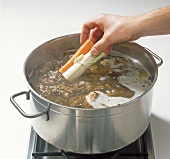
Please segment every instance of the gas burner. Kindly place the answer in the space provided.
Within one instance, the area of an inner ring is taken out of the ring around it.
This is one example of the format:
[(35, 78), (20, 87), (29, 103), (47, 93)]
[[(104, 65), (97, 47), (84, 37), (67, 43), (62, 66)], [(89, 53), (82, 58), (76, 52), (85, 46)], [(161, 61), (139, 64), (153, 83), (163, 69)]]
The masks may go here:
[(153, 145), (150, 124), (149, 126), (143, 135), (138, 139), (134, 142), (127, 146), (119, 150), (107, 153), (101, 154), (94, 154), (90, 155), (84, 154), (79, 154), (71, 152), (66, 151), (55, 147), (45, 141), (39, 136), (37, 134), (32, 127), (31, 130), (29, 144), (27, 156), (27, 159), (81, 159), (130, 159), (155, 159)]

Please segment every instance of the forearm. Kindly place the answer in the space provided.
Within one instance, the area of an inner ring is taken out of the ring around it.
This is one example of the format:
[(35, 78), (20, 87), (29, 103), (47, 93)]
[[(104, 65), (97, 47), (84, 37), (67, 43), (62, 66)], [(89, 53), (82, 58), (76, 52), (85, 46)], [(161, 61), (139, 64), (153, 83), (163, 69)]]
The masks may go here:
[(147, 36), (158, 35), (170, 34), (170, 6), (167, 7), (159, 9), (153, 11), (142, 15), (136, 16), (135, 17), (136, 21), (135, 25), (136, 29), (136, 36), (140, 38), (141, 37)]

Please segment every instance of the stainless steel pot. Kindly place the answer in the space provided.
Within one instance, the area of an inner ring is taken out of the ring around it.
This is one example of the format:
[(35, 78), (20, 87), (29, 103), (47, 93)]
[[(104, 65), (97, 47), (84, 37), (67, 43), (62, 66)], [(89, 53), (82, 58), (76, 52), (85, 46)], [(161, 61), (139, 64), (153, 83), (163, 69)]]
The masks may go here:
[[(24, 68), (24, 72), (29, 90), (28, 92), (22, 92), (12, 95), (10, 99), (15, 108), (25, 117), (30, 118), (34, 118), (32, 121), (32, 125), (36, 132), (45, 140), (55, 146), (62, 149), (78, 153), (91, 154), (104, 153), (122, 148), (134, 141), (142, 135), (148, 126), (150, 121), (152, 101), (153, 87), (157, 79), (158, 73), (158, 68), (163, 62), (161, 58), (149, 50), (135, 43), (130, 43), (128, 42), (115, 45), (113, 50), (131, 58), (135, 61), (140, 63), (148, 69), (152, 77), (152, 84), (146, 92), (137, 98), (125, 104), (109, 108), (97, 109), (84, 109), (72, 108), (53, 103), (42, 97), (33, 90), (28, 81), (31, 71), (38, 65), (45, 61), (53, 58), (57, 58), (58, 54), (70, 49), (77, 49), (80, 47), (79, 40), (79, 34), (74, 34), (61, 37), (54, 39), (43, 44), (34, 50), (28, 57), (25, 62)], [(24, 94), (27, 96), (28, 100), (31, 94), (30, 107), (34, 115), (30, 115), (24, 112), (18, 104), (16, 103), (15, 98)]]

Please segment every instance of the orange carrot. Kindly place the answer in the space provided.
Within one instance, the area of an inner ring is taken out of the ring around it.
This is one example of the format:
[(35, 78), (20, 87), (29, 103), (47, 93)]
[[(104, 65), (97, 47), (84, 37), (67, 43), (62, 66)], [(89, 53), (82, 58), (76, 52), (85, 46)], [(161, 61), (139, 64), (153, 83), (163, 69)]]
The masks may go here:
[(58, 70), (60, 71), (58, 72), (63, 73), (69, 69), (74, 63), (75, 58), (76, 58), (82, 54), (84, 54), (84, 55), (89, 52), (94, 45), (94, 43), (89, 39), (85, 41), (85, 42), (77, 51), (67, 63)]

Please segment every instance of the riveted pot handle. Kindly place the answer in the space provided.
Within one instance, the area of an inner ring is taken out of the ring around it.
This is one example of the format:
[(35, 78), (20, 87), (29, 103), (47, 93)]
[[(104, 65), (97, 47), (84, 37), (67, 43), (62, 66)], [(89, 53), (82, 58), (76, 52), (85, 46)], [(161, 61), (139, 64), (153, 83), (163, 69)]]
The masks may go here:
[(24, 92), (17, 93), (11, 96), (10, 99), (11, 102), (17, 110), (18, 110), (21, 115), (27, 118), (36, 118), (42, 116), (44, 116), (45, 114), (47, 122), (49, 119), (49, 112), (48, 114), (50, 107), (50, 103), (48, 106), (46, 111), (42, 112), (40, 112), (36, 114), (31, 115), (24, 112), (22, 108), (19, 106), (15, 100), (16, 97), (20, 96), (25, 94), (26, 95), (26, 99), (29, 100), (30, 98), (30, 91), (26, 92), (28, 91), (22, 91)]
[(163, 63), (163, 61), (161, 57), (160, 57), (149, 49), (145, 47), (143, 48), (146, 49), (152, 56), (158, 60), (157, 66), (160, 67)]

